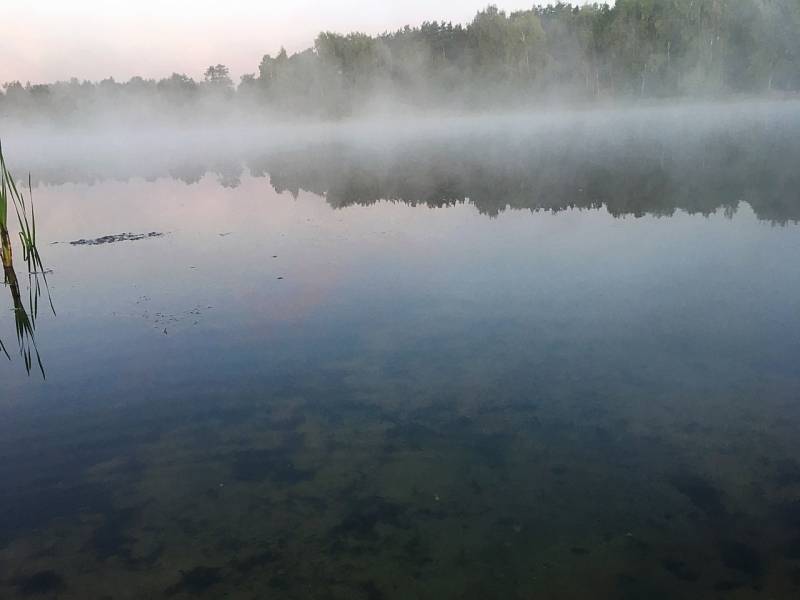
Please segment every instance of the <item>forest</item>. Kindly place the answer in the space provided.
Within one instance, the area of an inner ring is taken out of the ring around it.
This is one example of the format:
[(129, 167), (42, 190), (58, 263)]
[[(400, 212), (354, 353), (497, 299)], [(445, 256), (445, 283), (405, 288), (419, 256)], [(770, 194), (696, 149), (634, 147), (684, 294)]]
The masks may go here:
[(478, 109), (493, 107), (517, 108), (539, 103), (586, 102), (687, 97), (716, 98), (725, 95), (791, 94), (800, 90), (800, 0), (617, 0), (616, 5), (559, 3), (510, 13), (490, 4), (465, 25), (433, 21), (374, 36), (361, 33), (320, 33), (310, 48), (290, 55), (284, 50), (262, 58), (255, 71), (234, 82), (226, 65), (209, 65), (200, 81), (180, 72), (159, 80), (134, 77), (124, 82), (109, 78), (96, 82), (73, 79), (51, 83), (6, 82), (0, 95), (0, 116), (27, 119), (68, 119), (107, 112), (135, 116), (172, 115), (191, 119), (203, 113), (291, 113), (332, 118), (383, 107)]

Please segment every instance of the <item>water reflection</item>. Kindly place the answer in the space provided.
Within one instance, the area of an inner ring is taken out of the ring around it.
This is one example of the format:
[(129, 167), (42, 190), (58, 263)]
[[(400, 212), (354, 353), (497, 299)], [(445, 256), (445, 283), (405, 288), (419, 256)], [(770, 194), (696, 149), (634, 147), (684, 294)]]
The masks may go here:
[(573, 208), (590, 209), (605, 207), (613, 216), (673, 215), (677, 210), (708, 215), (721, 208), (733, 215), (740, 201), (747, 201), (760, 219), (783, 223), (800, 219), (800, 173), (791, 166), (800, 149), (800, 142), (791, 139), (785, 146), (759, 135), (744, 138), (718, 139), (706, 146), (654, 144), (648, 139), (631, 140), (622, 150), (599, 143), (578, 148), (555, 144), (526, 144), (490, 137), (470, 141), (465, 145), (442, 143), (411, 144), (385, 152), (338, 145), (264, 155), (247, 163), (252, 173), (269, 176), (275, 189), (296, 194), (302, 189), (325, 196), (332, 208), (374, 204), (382, 199), (432, 207), (442, 207), (471, 202), (484, 215), (495, 216), (508, 209), (556, 212)]
[[(546, 141), (554, 156), (524, 136), (482, 134), (463, 146), (438, 137), (392, 144), (326, 143), (195, 160), (161, 157), (158, 168), (105, 170), (135, 180), (44, 188), (40, 205), (47, 207), (48, 257), (59, 277), (59, 320), (46, 330), (48, 382), (11, 373), (0, 426), (0, 568), (0, 596), (20, 599), (35, 593), (63, 598), (238, 597), (393, 599), (795, 597), (800, 586), (800, 455), (797, 358), (800, 354), (800, 242), (795, 225), (769, 226), (796, 218), (795, 172), (787, 167), (797, 140), (757, 133), (728, 143), (657, 144), (646, 132), (624, 150), (597, 135), (579, 145)], [(674, 215), (670, 218), (617, 219), (613, 215)], [(109, 235), (157, 230), (170, 235)]]
[(559, 211), (567, 209), (606, 207), (613, 216), (672, 215), (678, 210), (706, 215), (721, 209), (732, 215), (743, 200), (749, 203), (760, 219), (778, 223), (800, 220), (800, 173), (795, 167), (795, 158), (800, 152), (800, 104), (788, 102), (765, 108), (757, 105), (695, 109), (681, 112), (597, 113), (560, 118), (519, 119), (467, 122), (405, 133), (401, 129), (376, 126), (351, 129), (337, 135), (299, 135), (291, 143), (267, 131), (233, 143), (225, 142), (230, 135), (219, 131), (199, 140), (187, 134), (185, 142), (176, 141), (162, 153), (152, 153), (147, 138), (117, 153), (104, 152), (102, 142), (85, 142), (88, 149), (72, 154), (55, 150), (40, 159), (32, 151), (27, 160), (40, 183), (94, 182), (115, 179), (172, 177), (193, 185), (207, 173), (215, 174), (221, 187), (239, 187), (246, 168), (255, 177), (269, 177), (274, 189), (298, 194), (302, 190), (325, 196), (332, 207), (367, 205), (383, 200), (438, 207), (470, 202), (483, 214), (495, 216), (507, 209)]

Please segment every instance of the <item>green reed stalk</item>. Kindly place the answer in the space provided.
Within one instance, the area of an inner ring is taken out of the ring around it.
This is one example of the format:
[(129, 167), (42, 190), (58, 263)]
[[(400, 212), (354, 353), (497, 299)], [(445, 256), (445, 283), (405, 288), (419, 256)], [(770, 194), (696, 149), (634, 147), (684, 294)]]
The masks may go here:
[(0, 177), (3, 181), (0, 185), (0, 228), (8, 232), (8, 207), (9, 203), (13, 205), (19, 225), (19, 236), (23, 251), (23, 258), (28, 266), (29, 272), (44, 271), (43, 266), (36, 242), (36, 228), (35, 213), (33, 208), (32, 187), (30, 174), (28, 178), (29, 201), (27, 201), (16, 185), (15, 181), (8, 170), (2, 150), (2, 146), (0, 143)]
[[(25, 362), (26, 369), (30, 374), (34, 356), (44, 377), (44, 370), (34, 338), (36, 316), (38, 312), (38, 300), (41, 293), (38, 277), (41, 273), (45, 285), (51, 309), (55, 312), (47, 283), (46, 274), (36, 241), (36, 224), (32, 193), (32, 186), (30, 174), (28, 178), (28, 199), (21, 193), (7, 167), (0, 143), (0, 251), (4, 274), (4, 282), (11, 291), (14, 308), (16, 331), (21, 354)], [(19, 236), (23, 253), (23, 258), (27, 266), (29, 282), (29, 311), (25, 308), (14, 268), (11, 240), (8, 220), (9, 204), (13, 205), (19, 227)], [(4, 345), (0, 339), (0, 351), (10, 358)]]

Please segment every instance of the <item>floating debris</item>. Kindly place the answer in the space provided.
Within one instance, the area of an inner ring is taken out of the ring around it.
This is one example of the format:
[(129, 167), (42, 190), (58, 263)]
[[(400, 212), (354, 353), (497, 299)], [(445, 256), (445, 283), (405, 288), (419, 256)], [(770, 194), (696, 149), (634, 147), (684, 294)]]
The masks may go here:
[(150, 296), (142, 296), (136, 300), (135, 304), (141, 306), (141, 312), (135, 312), (127, 316), (140, 317), (151, 322), (154, 329), (158, 330), (164, 335), (169, 335), (175, 332), (176, 329), (180, 329), (181, 324), (191, 322), (191, 326), (198, 326), (201, 322), (206, 310), (212, 310), (213, 306), (207, 306), (204, 308), (199, 305), (180, 313), (164, 312), (159, 311), (155, 312), (147, 308), (147, 303), (151, 301)]
[(165, 234), (161, 232), (150, 232), (148, 233), (135, 234), (131, 233), (124, 233), (113, 235), (109, 235), (90, 240), (84, 239), (69, 242), (69, 244), (74, 246), (79, 245), (100, 245), (125, 241), (139, 241), (139, 240), (163, 237)]

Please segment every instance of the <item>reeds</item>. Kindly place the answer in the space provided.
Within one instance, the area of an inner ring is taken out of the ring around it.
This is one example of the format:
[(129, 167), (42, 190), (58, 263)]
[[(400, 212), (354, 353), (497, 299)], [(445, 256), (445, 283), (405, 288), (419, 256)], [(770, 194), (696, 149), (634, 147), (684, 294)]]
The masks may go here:
[[(46, 273), (37, 245), (36, 234), (36, 224), (30, 174), (28, 178), (28, 198), (21, 192), (7, 167), (0, 142), (0, 252), (4, 273), (4, 284), (9, 287), (11, 292), (19, 350), (28, 372), (32, 369), (34, 356), (44, 377), (44, 370), (34, 336), (36, 319), (38, 315), (39, 301), (42, 291), (39, 281), (40, 275), (44, 283), (51, 309), (55, 313), (47, 282)], [(13, 263), (13, 254), (8, 220), (9, 205), (13, 206), (19, 228), (19, 238), (25, 263), (27, 267), (29, 284), (28, 307), (23, 302), (19, 283)], [(10, 358), (5, 346), (0, 339), (0, 351)]]
[[(28, 180), (29, 201), (19, 190), (14, 179), (8, 170), (2, 150), (2, 144), (0, 141), (0, 229), (8, 233), (8, 205), (12, 203), (19, 225), (19, 236), (23, 251), (23, 258), (27, 264), (29, 273), (44, 273), (43, 263), (36, 242), (36, 222), (33, 202), (31, 178), (29, 173)], [(5, 264), (5, 249), (4, 251), (4, 266)]]

